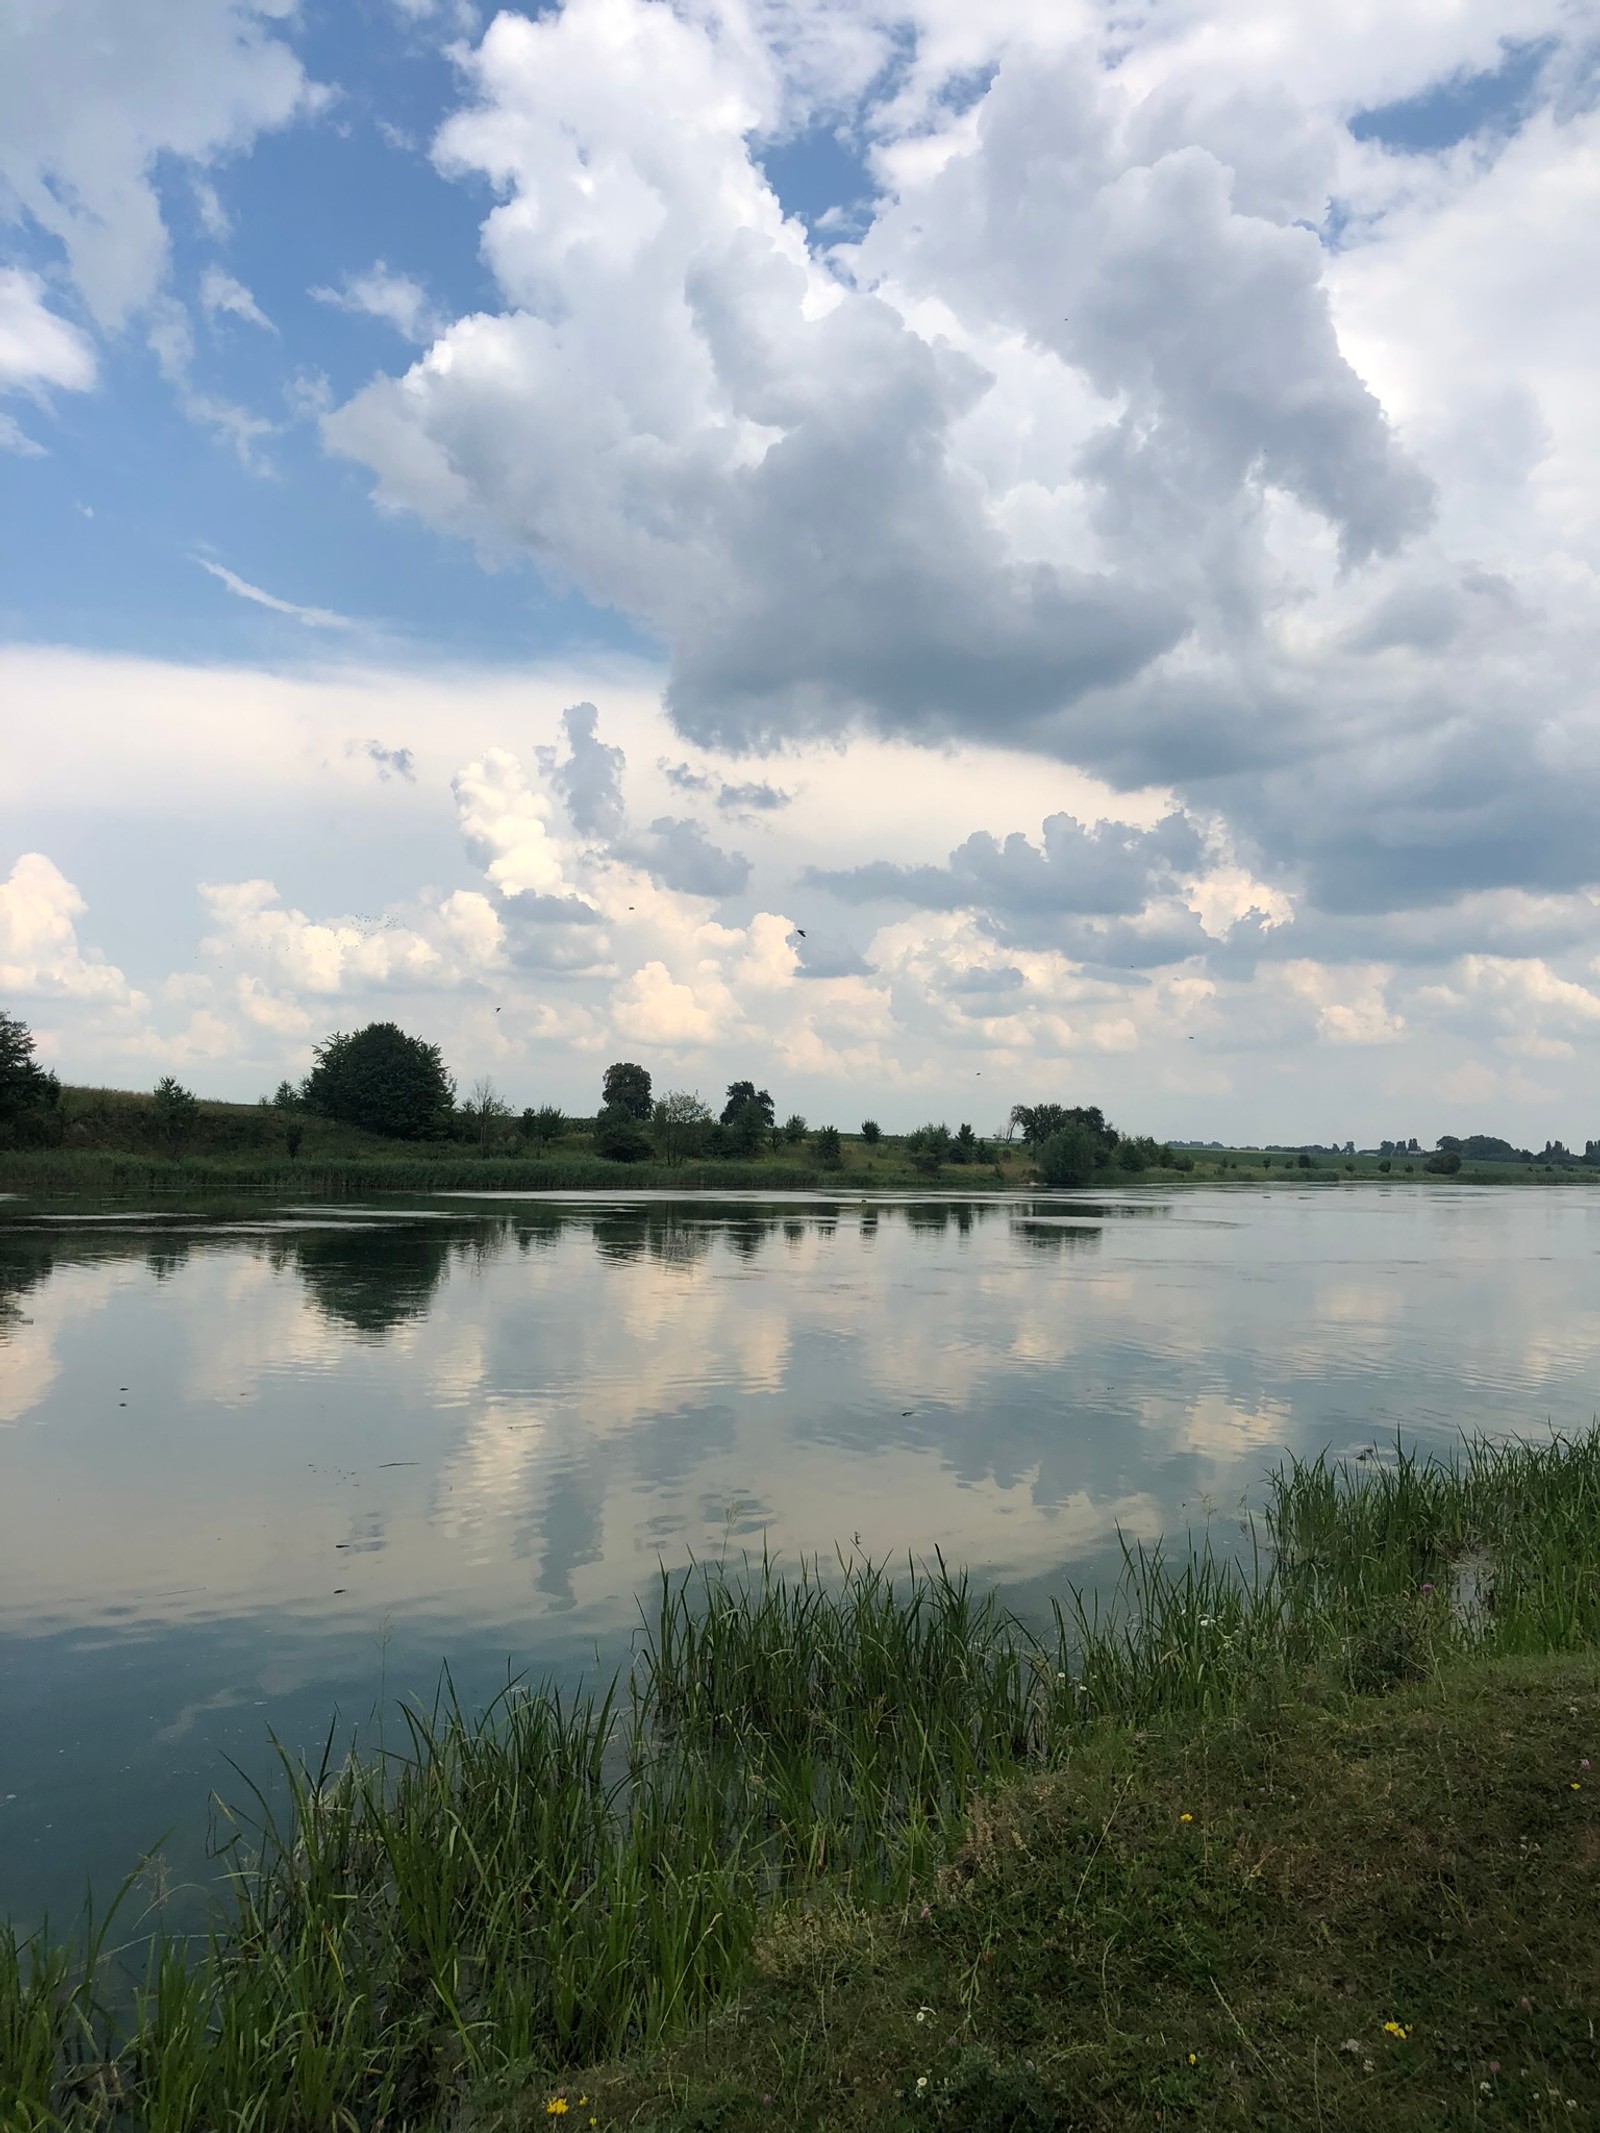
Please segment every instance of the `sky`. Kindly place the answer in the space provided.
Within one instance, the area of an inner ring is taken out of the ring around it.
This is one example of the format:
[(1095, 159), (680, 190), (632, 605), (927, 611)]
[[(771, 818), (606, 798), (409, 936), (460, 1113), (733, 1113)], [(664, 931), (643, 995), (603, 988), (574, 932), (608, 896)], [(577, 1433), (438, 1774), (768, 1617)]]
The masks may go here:
[(1600, 3), (1576, 0), (1352, 0), (1333, 16), (1284, 0), (592, 0), (500, 13), (462, 0), (0, 0), (0, 998), (66, 1080), (254, 1098), (304, 1071), (328, 1033), (387, 1018), (438, 1042), (463, 1088), (488, 1075), (511, 1102), (591, 1111), (614, 1058), (710, 1098), (747, 1076), (814, 1122), (1000, 1126), (1013, 1102), (1097, 1103), (1124, 1128), (1175, 1138), (1342, 1142), (1489, 1130), (1532, 1145), (1600, 1135), (1600, 521)]

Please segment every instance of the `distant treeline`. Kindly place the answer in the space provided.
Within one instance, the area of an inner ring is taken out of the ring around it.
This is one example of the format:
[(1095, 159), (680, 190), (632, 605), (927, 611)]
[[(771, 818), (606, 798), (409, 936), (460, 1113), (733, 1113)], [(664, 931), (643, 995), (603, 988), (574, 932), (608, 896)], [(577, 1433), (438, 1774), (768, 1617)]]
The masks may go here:
[(854, 1165), (933, 1178), (948, 1168), (988, 1167), (1004, 1177), (1008, 1160), (1054, 1184), (1086, 1184), (1098, 1176), (1194, 1165), (1148, 1137), (1121, 1133), (1094, 1106), (1014, 1105), (1000, 1131), (987, 1139), (969, 1122), (928, 1121), (905, 1134), (889, 1135), (869, 1116), (851, 1133), (793, 1112), (781, 1119), (771, 1091), (748, 1078), (732, 1081), (716, 1111), (695, 1090), (656, 1089), (651, 1071), (638, 1061), (615, 1061), (603, 1071), (595, 1113), (573, 1117), (551, 1102), (515, 1110), (488, 1076), (461, 1097), (438, 1047), (387, 1022), (329, 1036), (315, 1051), (312, 1069), (300, 1082), (283, 1081), (255, 1107), (204, 1101), (168, 1074), (148, 1093), (64, 1087), (36, 1061), (31, 1031), (0, 1013), (0, 1145), (10, 1149), (159, 1157), (171, 1162), (276, 1158), (311, 1169), (364, 1159), (405, 1159), (431, 1168), (455, 1155), (490, 1163), (534, 1162), (587, 1178), (595, 1164), (664, 1168), (686, 1179), (697, 1165), (745, 1166), (780, 1157), (791, 1174), (843, 1169), (849, 1140)]

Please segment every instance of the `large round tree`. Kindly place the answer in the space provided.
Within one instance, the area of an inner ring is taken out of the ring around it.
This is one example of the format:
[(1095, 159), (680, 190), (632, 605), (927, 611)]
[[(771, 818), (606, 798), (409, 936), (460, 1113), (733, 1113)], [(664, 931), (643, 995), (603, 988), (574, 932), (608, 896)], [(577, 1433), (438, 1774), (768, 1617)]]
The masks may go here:
[(385, 1136), (407, 1139), (433, 1138), (446, 1132), (454, 1100), (454, 1083), (444, 1066), (438, 1047), (408, 1034), (391, 1022), (373, 1023), (350, 1035), (334, 1033), (315, 1052), (316, 1063), (305, 1084), (304, 1097), (308, 1107), (330, 1118)]

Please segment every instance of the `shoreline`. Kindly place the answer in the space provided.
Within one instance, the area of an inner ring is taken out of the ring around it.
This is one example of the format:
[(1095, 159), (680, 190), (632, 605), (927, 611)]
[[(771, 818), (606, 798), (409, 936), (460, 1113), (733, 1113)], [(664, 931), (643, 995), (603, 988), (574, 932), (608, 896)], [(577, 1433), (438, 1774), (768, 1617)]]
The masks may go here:
[[(1600, 1885), (1600, 1843), (1586, 1763), (1600, 1739), (1600, 1431), (1543, 1445), (1471, 1443), (1456, 1460), (1292, 1464), (1273, 1476), (1254, 1562), (1131, 1548), (1116, 1592), (1061, 1595), (1053, 1635), (1038, 1637), (943, 1566), (895, 1578), (863, 1561), (783, 1578), (764, 1563), (665, 1579), (633, 1673), (585, 1700), (514, 1691), (485, 1713), (411, 1709), (389, 1757), (282, 1769), (288, 1809), (237, 1831), (233, 1896), (206, 1946), (123, 1917), (97, 1954), (0, 1938), (0, 2122), (28, 2127), (525, 2126), (581, 2109), (605, 2126), (1041, 2127), (1275, 2122), (1351, 2124), (1497, 2123), (1477, 2088), (1520, 2032), (1503, 1999), (1563, 2010), (1541, 2049), (1576, 2109), (1600, 2106), (1593, 2049), (1573, 2027), (1599, 1985), (1585, 1919)], [(144, 1926), (144, 1984), (110, 1951)], [(1340, 1877), (1360, 1884), (1354, 1910), (1335, 1902)], [(1462, 1838), (1468, 1794), (1485, 1810)]]

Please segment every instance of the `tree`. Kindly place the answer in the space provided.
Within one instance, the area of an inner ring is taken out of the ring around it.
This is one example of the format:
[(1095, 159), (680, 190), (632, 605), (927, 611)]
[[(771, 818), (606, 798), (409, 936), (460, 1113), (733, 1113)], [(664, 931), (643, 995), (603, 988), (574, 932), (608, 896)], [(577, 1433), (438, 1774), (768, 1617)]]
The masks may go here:
[(536, 1108), (526, 1107), (521, 1115), (520, 1128), (523, 1137), (542, 1147), (565, 1134), (568, 1122), (558, 1106), (547, 1104)]
[(630, 1111), (616, 1106), (602, 1111), (596, 1123), (593, 1145), (597, 1153), (606, 1159), (626, 1163), (646, 1160), (652, 1154), (652, 1145), (642, 1125)]
[(314, 1067), (303, 1088), (307, 1107), (337, 1121), (388, 1137), (413, 1140), (440, 1136), (447, 1130), (454, 1103), (454, 1083), (444, 1066), (439, 1048), (404, 1032), (391, 1022), (373, 1023), (350, 1035), (335, 1033), (316, 1049)]
[(797, 1145), (804, 1140), (807, 1130), (807, 1122), (803, 1116), (797, 1113), (791, 1115), (786, 1121), (782, 1130), (783, 1141), (792, 1146)]
[(985, 1152), (982, 1143), (978, 1140), (970, 1123), (960, 1124), (951, 1146), (949, 1160), (953, 1163), (960, 1165), (982, 1160)]
[(839, 1167), (842, 1162), (842, 1142), (838, 1129), (832, 1126), (825, 1126), (817, 1130), (813, 1140), (814, 1151), (819, 1165), (826, 1168)]
[(762, 1124), (770, 1129), (775, 1123), (775, 1105), (769, 1092), (764, 1089), (758, 1090), (751, 1081), (737, 1081), (727, 1087), (727, 1100), (720, 1116), (720, 1123), (727, 1127), (733, 1125), (739, 1111), (746, 1105), (755, 1107)]
[(873, 1119), (863, 1120), (860, 1131), (863, 1142), (872, 1148), (878, 1145), (882, 1137), (880, 1123)]
[(1071, 1120), (1047, 1139), (1037, 1150), (1037, 1165), (1042, 1181), (1051, 1186), (1083, 1186), (1092, 1180), (1101, 1152), (1101, 1143), (1090, 1127), (1080, 1120)]
[(198, 1118), (199, 1106), (197, 1098), (169, 1075), (158, 1081), (153, 1093), (153, 1104), (157, 1133), (169, 1148), (176, 1151), (189, 1136)]
[(0, 1011), (0, 1124), (13, 1124), (41, 1112), (53, 1112), (59, 1104), (60, 1084), (55, 1074), (40, 1066), (35, 1057), (35, 1040), (29, 1028), (20, 1020)]
[(303, 1108), (303, 1089), (283, 1078), (271, 1097), (262, 1100), (264, 1105), (282, 1112), (292, 1112)]
[(675, 1165), (700, 1152), (712, 1121), (711, 1111), (695, 1091), (668, 1091), (655, 1105), (652, 1117), (652, 1135), (658, 1152), (669, 1165)]
[(731, 1117), (725, 1110), (722, 1122), (735, 1154), (749, 1159), (758, 1155), (771, 1123), (770, 1115), (764, 1114), (759, 1099), (742, 1100), (733, 1110)]
[(462, 1107), (465, 1118), (475, 1128), (480, 1150), (487, 1150), (492, 1139), (498, 1137), (497, 1131), (512, 1115), (491, 1077), (483, 1076), (475, 1082), (466, 1104)]
[(1065, 1107), (1054, 1102), (1034, 1106), (1014, 1104), (1008, 1119), (1007, 1138), (1020, 1129), (1024, 1143), (1037, 1147), (1070, 1124), (1081, 1123), (1105, 1149), (1115, 1148), (1119, 1139), (1118, 1131), (1107, 1124), (1099, 1106)]
[(649, 1121), (652, 1111), (652, 1077), (646, 1068), (633, 1062), (621, 1061), (611, 1064), (605, 1071), (602, 1084), (602, 1109), (608, 1111), (619, 1111), (639, 1122)]
[(1425, 1172), (1437, 1175), (1455, 1175), (1461, 1170), (1461, 1156), (1457, 1149), (1449, 1149), (1441, 1148), (1440, 1151), (1428, 1157), (1423, 1166)]

